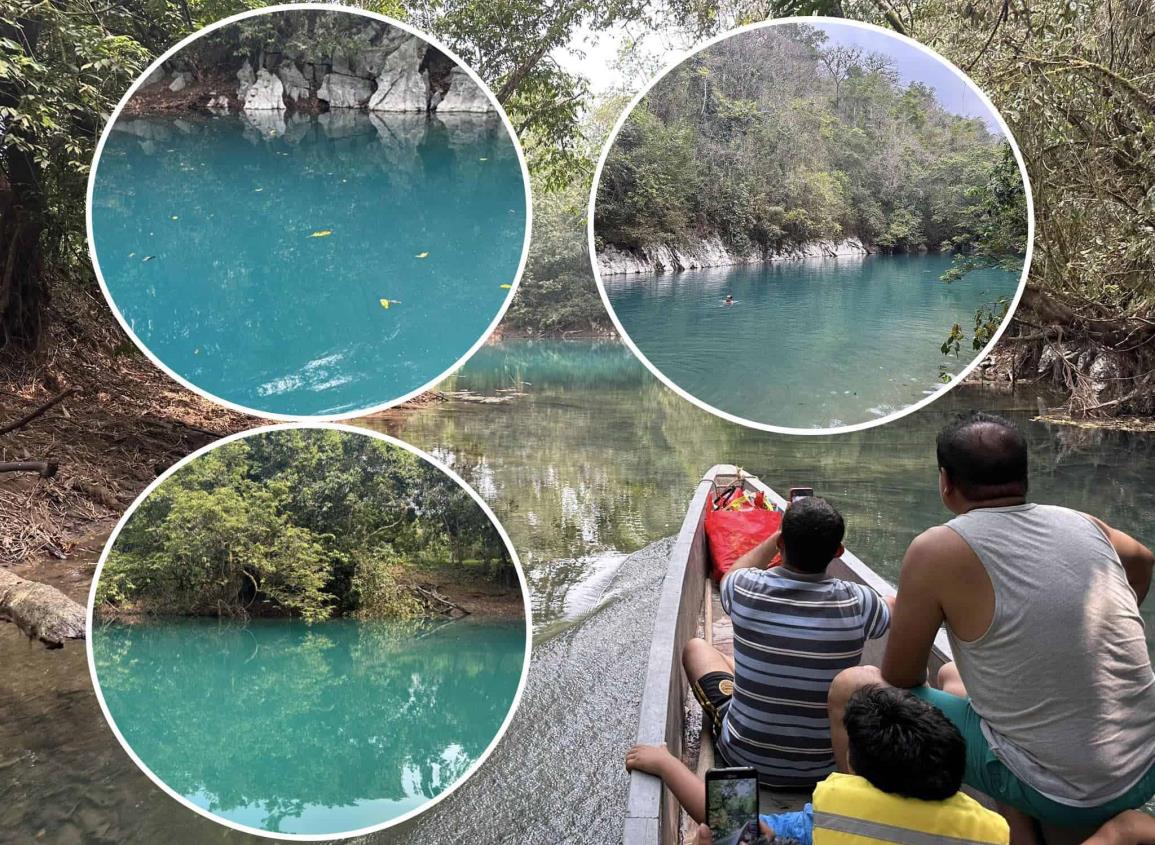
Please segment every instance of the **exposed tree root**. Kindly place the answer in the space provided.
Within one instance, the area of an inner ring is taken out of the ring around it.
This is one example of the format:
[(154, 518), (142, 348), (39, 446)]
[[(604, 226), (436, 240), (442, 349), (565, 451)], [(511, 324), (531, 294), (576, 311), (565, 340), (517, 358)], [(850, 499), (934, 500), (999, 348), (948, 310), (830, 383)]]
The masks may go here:
[(1030, 383), (1054, 389), (1065, 399), (1059, 416), (1067, 420), (1105, 420), (1155, 417), (1155, 306), (1143, 300), (1133, 302), (1123, 314), (1097, 302), (1080, 302), (1028, 285), (1010, 328), (981, 369), (983, 380), (1012, 385)]

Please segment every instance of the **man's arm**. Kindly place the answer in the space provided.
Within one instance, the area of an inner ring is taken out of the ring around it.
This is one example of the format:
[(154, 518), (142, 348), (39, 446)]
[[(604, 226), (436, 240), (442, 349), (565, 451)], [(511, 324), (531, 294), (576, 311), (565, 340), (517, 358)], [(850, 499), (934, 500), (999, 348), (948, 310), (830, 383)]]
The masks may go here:
[(766, 569), (778, 551), (778, 545), (781, 532), (777, 530), (774, 534), (742, 556), (732, 564), (720, 583), (725, 583), (731, 574), (742, 569), (751, 568)]
[(943, 609), (937, 595), (937, 585), (934, 576), (935, 558), (942, 538), (938, 532), (951, 530), (941, 526), (926, 531), (912, 542), (903, 560), (899, 579), (898, 594), (891, 620), (890, 633), (881, 669), (883, 679), (892, 686), (903, 688), (918, 687), (926, 682), (926, 668), (935, 637), (944, 619)]
[(1113, 528), (1101, 520), (1089, 514), (1084, 514), (1101, 529), (1116, 551), (1123, 565), (1129, 582), (1137, 597), (1138, 604), (1142, 605), (1148, 593), (1152, 580), (1152, 573), (1155, 566), (1155, 555), (1143, 544), (1123, 532)]

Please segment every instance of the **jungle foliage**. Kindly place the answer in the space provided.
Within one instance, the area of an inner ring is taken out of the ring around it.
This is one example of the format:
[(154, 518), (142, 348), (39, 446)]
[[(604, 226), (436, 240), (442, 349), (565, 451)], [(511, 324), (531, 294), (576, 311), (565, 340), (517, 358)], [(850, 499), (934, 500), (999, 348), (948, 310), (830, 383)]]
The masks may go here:
[(1155, 211), (1155, 7), (1147, 0), (922, 0), (892, 4), (889, 0), (723, 0), (717, 11), (727, 21), (745, 21), (817, 11), (873, 22), (900, 31), (935, 49), (973, 77), (999, 109), (1016, 137), (1031, 178), (1035, 220), (1034, 249), (1026, 291), (1015, 319), (1015, 332), (999, 346), (1023, 377), (1050, 379), (1070, 397), (1069, 410), (1079, 416), (1152, 415), (1155, 411)]
[(367, 618), (394, 618), (416, 615), (421, 609), (405, 584), (412, 566), (419, 563), (481, 561), (489, 577), (516, 585), (517, 575), (500, 535), (474, 499), (445, 474), (405, 450), (368, 437), (327, 430), (300, 429), (270, 432), (221, 446), (188, 463), (155, 489), (133, 514), (117, 538), (98, 583), (97, 603), (148, 613), (242, 615), (252, 612), (285, 613), (315, 621), (340, 614)]
[[(803, 24), (742, 33), (693, 56), (653, 87), (626, 120), (603, 169), (595, 227), (600, 240), (620, 246), (677, 245), (717, 235), (736, 252), (775, 252), (816, 240), (855, 237), (885, 252), (931, 249), (998, 251), (1021, 256), (1026, 247), (1025, 196), (1008, 145), (978, 119), (949, 114), (938, 102), (932, 88), (919, 83), (903, 84), (887, 56), (829, 42), (824, 32)], [(1011, 162), (1013, 177), (1008, 190), (996, 193), (988, 189), (1002, 161)]]

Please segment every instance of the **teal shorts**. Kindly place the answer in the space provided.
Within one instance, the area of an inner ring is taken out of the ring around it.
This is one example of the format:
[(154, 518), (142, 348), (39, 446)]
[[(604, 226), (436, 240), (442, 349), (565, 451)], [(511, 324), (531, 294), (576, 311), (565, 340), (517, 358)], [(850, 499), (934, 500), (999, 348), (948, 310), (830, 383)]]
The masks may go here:
[(939, 709), (959, 730), (966, 742), (967, 760), (964, 781), (967, 785), (984, 793), (997, 801), (1014, 807), (1042, 822), (1063, 827), (1096, 827), (1126, 810), (1141, 808), (1155, 793), (1155, 765), (1126, 793), (1098, 807), (1072, 807), (1052, 800), (1021, 781), (993, 753), (980, 727), (981, 719), (972, 706), (969, 698), (963, 698), (926, 686), (910, 691)]

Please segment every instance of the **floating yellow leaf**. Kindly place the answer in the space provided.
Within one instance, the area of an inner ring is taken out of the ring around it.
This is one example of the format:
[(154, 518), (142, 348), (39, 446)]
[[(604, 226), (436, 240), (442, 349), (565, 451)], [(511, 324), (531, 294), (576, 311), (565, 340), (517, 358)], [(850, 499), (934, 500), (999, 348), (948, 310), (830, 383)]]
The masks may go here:
[(479, 161), (486, 161), (489, 159), (485, 157), (481, 157), (480, 156)]
[(332, 230), (320, 230), (312, 233), (308, 237), (315, 238), (321, 238), (330, 236), (332, 234)]
[(428, 257), (429, 253), (426, 251), (427, 252), (422, 252), (416, 255), (415, 257), (419, 259), (423, 259)]
[(262, 192), (264, 189), (262, 187), (258, 187), (254, 189), (256, 193), (257, 192)]
[(177, 215), (173, 215), (172, 217), (171, 215), (171, 220), (175, 221), (179, 220), (179, 217)]
[(500, 288), (505, 289), (509, 289), (513, 288), (511, 284), (502, 284), (501, 283)]
[(387, 309), (393, 304), (400, 304), (400, 300), (391, 300), (383, 298), (378, 300), (383, 308)]

